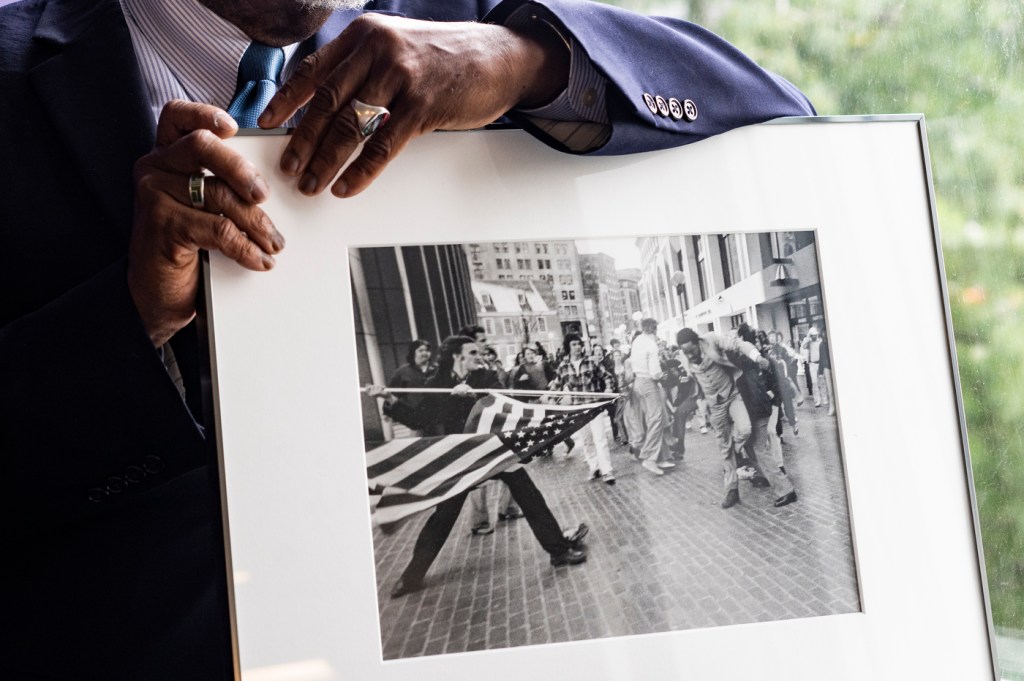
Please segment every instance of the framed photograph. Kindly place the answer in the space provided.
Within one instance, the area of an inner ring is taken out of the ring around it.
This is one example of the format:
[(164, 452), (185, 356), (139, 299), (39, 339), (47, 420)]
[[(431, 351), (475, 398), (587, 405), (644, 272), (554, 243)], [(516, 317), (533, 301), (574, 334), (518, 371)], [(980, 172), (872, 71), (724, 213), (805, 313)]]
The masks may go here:
[(273, 191), (265, 209), (288, 242), (273, 272), (251, 273), (212, 253), (205, 271), (215, 433), (219, 451), (238, 674), (243, 679), (565, 678), (570, 679), (998, 679), (922, 117), (788, 119), (739, 130), (676, 150), (608, 158), (560, 155), (515, 129), (435, 134), (416, 140), (367, 191), (353, 199), (305, 198), (275, 169), (286, 135), (241, 135), (230, 142), (263, 169)]

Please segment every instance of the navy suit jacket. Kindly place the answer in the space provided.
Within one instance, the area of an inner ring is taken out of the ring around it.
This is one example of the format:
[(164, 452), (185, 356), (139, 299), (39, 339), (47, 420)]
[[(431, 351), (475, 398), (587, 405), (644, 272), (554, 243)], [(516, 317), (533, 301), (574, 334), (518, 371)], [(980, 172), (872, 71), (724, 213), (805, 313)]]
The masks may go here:
[[(196, 329), (189, 327), (171, 341), (189, 389), (183, 402), (143, 329), (124, 280), (133, 205), (133, 163), (153, 147), (155, 128), (124, 19), (117, 1), (25, 0), (0, 9), (0, 237), (7, 253), (0, 275), (0, 478), (4, 483), (2, 519), (6, 549), (2, 577), (4, 611), (14, 631), (0, 639), (0, 676), (6, 678), (217, 679), (230, 677), (230, 651), (219, 505), (210, 448), (201, 423), (204, 414)], [(684, 21), (642, 18), (611, 7), (572, 0), (545, 0), (537, 9), (577, 40), (607, 79), (612, 135), (598, 153), (623, 153), (677, 145), (778, 116), (814, 113), (804, 97), (788, 82), (764, 71), (723, 41)], [(379, 0), (370, 9), (443, 20), (504, 17), (524, 0), (511, 0), (491, 11), (491, 3), (462, 0)], [(650, 113), (642, 94), (694, 100), (701, 115), (692, 123)], [(359, 12), (338, 12), (312, 41), (313, 49), (338, 33)]]

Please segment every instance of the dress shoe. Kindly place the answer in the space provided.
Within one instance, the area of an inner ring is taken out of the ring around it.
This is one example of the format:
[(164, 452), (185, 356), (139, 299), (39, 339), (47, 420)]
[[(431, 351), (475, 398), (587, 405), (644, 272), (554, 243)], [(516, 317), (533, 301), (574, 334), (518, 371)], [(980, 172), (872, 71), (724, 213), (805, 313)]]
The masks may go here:
[(732, 507), (739, 503), (740, 499), (738, 489), (729, 489), (721, 505), (724, 510)]
[(775, 500), (774, 505), (776, 507), (781, 507), (793, 503), (797, 501), (797, 494), (795, 490)]
[(583, 551), (571, 548), (569, 548), (562, 552), (551, 556), (550, 562), (553, 567), (557, 567), (565, 565), (576, 565), (587, 561), (587, 554)]
[(601, 474), (599, 470), (595, 470), (590, 473), (589, 480), (594, 481), (592, 480), (597, 480), (601, 478)]
[(641, 463), (642, 467), (656, 475), (660, 476), (664, 475), (664, 471), (660, 468), (659, 468), (657, 464), (650, 460), (645, 460)]
[(770, 483), (766, 477), (762, 475), (758, 474), (751, 478), (751, 485), (756, 488), (763, 488), (770, 487)]
[(565, 534), (565, 539), (569, 542), (570, 548), (581, 552), (584, 548), (584, 538), (589, 534), (589, 527), (584, 523), (580, 523), (576, 530), (571, 534)]
[(570, 455), (575, 446), (575, 441), (571, 438), (566, 438), (565, 443), (567, 448), (566, 452), (566, 456)]
[(665, 460), (657, 463), (657, 466), (662, 469), (667, 469), (676, 467), (676, 463), (669, 460)]
[(609, 472), (603, 475), (602, 478), (603, 482), (608, 485), (616, 485), (616, 480), (613, 474)]
[(390, 597), (393, 598), (398, 598), (402, 596), (422, 590), (424, 586), (421, 580), (400, 579), (391, 592)]
[(471, 528), (471, 534), (475, 536), (478, 535), (488, 535), (494, 533), (494, 527), (486, 522), (475, 526)]
[(498, 514), (499, 519), (503, 521), (510, 521), (525, 517), (521, 510), (516, 510), (516, 511), (501, 513)]

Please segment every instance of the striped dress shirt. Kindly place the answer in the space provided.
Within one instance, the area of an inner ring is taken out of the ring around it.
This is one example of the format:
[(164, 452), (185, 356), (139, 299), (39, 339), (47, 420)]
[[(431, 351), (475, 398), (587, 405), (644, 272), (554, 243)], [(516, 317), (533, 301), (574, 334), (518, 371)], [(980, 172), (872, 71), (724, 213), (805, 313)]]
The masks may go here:
[[(235, 91), (239, 63), (250, 42), (245, 33), (196, 0), (120, 0), (126, 19), (155, 121), (167, 102), (176, 99), (203, 102), (227, 109)], [(507, 23), (510, 28), (525, 27), (532, 22), (543, 21), (562, 39), (571, 53), (569, 85), (557, 98), (544, 107), (519, 111), (542, 130), (575, 151), (586, 151), (604, 144), (610, 134), (605, 103), (606, 81), (575, 41), (566, 37), (548, 19), (538, 16), (536, 10), (525, 5), (510, 16)], [(284, 48), (286, 62), (281, 76), (282, 82), (288, 78), (304, 56), (295, 44)], [(286, 125), (295, 127), (301, 112)]]

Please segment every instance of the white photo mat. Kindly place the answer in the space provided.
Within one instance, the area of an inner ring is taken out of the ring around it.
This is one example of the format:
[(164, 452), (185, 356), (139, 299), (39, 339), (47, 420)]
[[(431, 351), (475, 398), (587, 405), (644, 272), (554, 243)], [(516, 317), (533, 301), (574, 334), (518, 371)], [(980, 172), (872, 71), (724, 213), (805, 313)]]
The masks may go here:
[[(996, 679), (986, 595), (930, 186), (922, 120), (918, 117), (791, 120), (742, 129), (680, 149), (624, 157), (582, 158), (556, 153), (518, 130), (435, 134), (415, 140), (372, 187), (354, 199), (303, 198), (276, 169), (284, 136), (239, 136), (230, 142), (262, 169), (273, 190), (265, 209), (288, 241), (272, 273), (251, 273), (212, 253), (207, 270), (207, 313), (213, 357), (212, 376), (239, 673), (245, 681), (373, 679), (402, 680), (484, 678), (493, 681), (558, 678), (584, 681), (811, 679)], [(652, 234), (783, 231), (814, 229), (837, 393), (841, 396), (839, 420), (863, 613), (389, 661), (382, 661), (347, 250), (352, 246), (616, 237)]]

